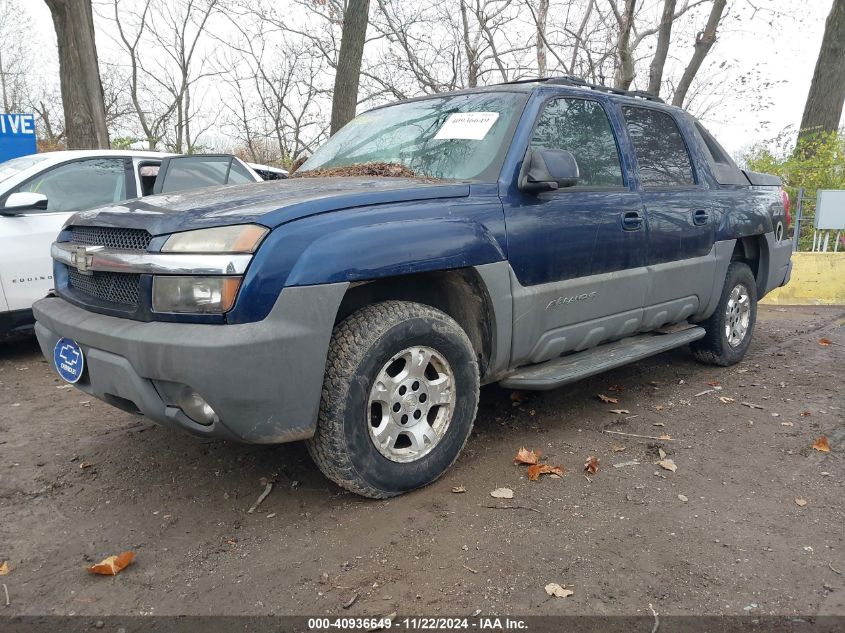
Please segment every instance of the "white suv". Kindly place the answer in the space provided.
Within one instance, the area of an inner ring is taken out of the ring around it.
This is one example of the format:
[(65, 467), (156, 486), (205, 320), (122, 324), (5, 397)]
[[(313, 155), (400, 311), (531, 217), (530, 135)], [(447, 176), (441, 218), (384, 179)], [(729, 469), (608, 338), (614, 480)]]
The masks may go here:
[(185, 156), (155, 152), (110, 150), (79, 150), (50, 152), (21, 157), (0, 163), (0, 341), (28, 332), (33, 322), (31, 307), (34, 301), (45, 296), (53, 286), (52, 260), (49, 247), (68, 218), (75, 212), (147, 195), (220, 184), (257, 182), (262, 179), (243, 162), (231, 155), (201, 155)]

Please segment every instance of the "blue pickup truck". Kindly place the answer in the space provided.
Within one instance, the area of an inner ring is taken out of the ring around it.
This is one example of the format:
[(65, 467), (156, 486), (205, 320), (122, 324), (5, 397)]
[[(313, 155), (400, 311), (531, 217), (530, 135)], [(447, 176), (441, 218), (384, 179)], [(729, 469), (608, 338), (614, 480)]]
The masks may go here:
[(507, 84), (424, 97), (373, 109), (357, 117), (314, 153), (289, 180), (157, 195), (73, 215), (53, 245), (55, 291), (34, 306), (40, 347), (66, 381), (115, 406), (199, 435), (253, 443), (280, 443), (304, 439), (319, 468), (337, 484), (367, 497), (386, 498), (429, 484), (451, 466), (471, 433), (481, 385), (496, 382), (513, 389), (547, 390), (675, 347), (688, 345), (699, 362), (726, 366), (743, 359), (754, 332), (757, 299), (789, 280), (788, 201), (777, 178), (741, 170), (697, 119), (646, 94), (618, 91), (567, 77)]

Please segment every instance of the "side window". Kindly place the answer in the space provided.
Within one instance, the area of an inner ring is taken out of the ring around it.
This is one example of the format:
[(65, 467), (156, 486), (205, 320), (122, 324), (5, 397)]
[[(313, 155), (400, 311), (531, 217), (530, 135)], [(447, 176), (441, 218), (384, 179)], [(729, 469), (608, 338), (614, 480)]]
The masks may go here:
[(236, 160), (229, 156), (209, 156), (197, 155), (170, 158), (166, 173), (157, 177), (163, 178), (160, 193), (169, 193), (217, 185), (255, 182), (246, 169)]
[(99, 158), (67, 163), (40, 174), (17, 188), (15, 192), (32, 192), (44, 194), (48, 200), (47, 212), (74, 212), (119, 202), (126, 199), (126, 180), (123, 159)]
[(239, 160), (233, 159), (232, 162), (227, 183), (230, 184), (238, 184), (256, 182), (248, 170)]
[(580, 176), (579, 185), (598, 187), (622, 187), (623, 183), (620, 161), (616, 141), (608, 118), (602, 106), (596, 101), (574, 98), (560, 98), (551, 101), (546, 105), (538, 120), (531, 142), (531, 147), (567, 150), (573, 154), (579, 167)]
[(635, 150), (638, 164), (640, 181), (644, 187), (682, 186), (694, 184), (692, 165), (682, 136), (673, 118), (668, 114), (651, 109), (626, 106), (622, 109)]

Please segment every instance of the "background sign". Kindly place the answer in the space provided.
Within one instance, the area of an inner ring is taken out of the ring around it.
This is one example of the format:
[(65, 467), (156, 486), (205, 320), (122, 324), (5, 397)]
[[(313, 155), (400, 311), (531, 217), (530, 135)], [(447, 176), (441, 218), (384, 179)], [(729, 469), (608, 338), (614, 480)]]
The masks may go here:
[(0, 162), (17, 157), (36, 153), (35, 117), (31, 114), (0, 114)]

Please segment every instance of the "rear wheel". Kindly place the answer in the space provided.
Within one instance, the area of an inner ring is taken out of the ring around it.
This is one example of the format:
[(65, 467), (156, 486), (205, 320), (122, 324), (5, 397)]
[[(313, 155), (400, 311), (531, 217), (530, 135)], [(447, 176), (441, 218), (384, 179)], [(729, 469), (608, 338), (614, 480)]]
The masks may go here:
[(445, 472), (458, 456), (470, 433), (477, 408), (479, 384), (477, 363), (471, 343), (459, 325), (444, 312), (417, 303), (389, 301), (362, 308), (336, 326), (330, 346), (316, 434), (306, 443), (312, 458), (327, 477), (350, 491), (372, 498), (387, 498), (429, 484)]
[(756, 320), (757, 305), (756, 284), (752, 271), (745, 262), (732, 262), (728, 269), (719, 304), (714, 313), (707, 321), (701, 324), (707, 332), (705, 337), (691, 344), (691, 348), (696, 359), (703, 363), (721, 366), (727, 366), (739, 362), (744, 356), (750, 344)]

